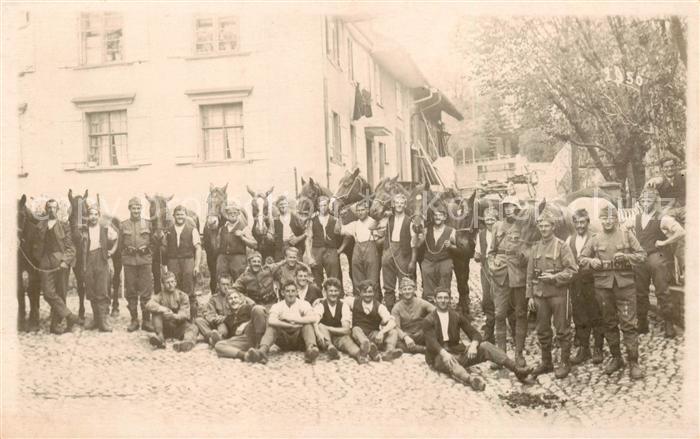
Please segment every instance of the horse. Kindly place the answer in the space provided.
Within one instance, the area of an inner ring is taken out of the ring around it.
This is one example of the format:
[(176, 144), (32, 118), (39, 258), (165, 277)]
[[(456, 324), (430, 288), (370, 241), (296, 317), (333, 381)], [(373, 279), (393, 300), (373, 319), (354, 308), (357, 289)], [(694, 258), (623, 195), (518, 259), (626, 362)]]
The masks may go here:
[[(145, 193), (145, 196), (149, 203), (149, 213), (152, 232), (159, 241), (163, 237), (168, 227), (174, 222), (166, 204), (173, 199), (174, 195), (167, 197), (157, 194), (152, 197)], [(163, 261), (162, 248), (160, 241), (156, 245), (152, 258), (152, 270), (154, 282), (154, 293), (158, 294), (162, 288), (161, 282), (162, 266), (168, 261)], [(186, 220), (188, 224), (199, 231), (199, 219), (195, 212), (186, 208)]]
[(339, 182), (338, 188), (333, 196), (335, 204), (334, 208), (339, 211), (345, 207), (362, 200), (371, 200), (372, 194), (371, 188), (368, 182), (360, 174), (360, 168), (355, 168), (352, 172), (346, 171), (344, 175)]
[[(121, 275), (123, 267), (121, 251), (117, 250), (112, 254), (111, 258), (113, 265), (113, 269), (111, 286), (112, 316), (116, 318), (119, 314), (119, 292), (121, 284)], [(100, 217), (100, 221), (102, 225), (112, 227), (117, 234), (119, 243), (121, 240), (121, 222), (119, 218), (111, 215), (106, 214), (101, 212)], [(96, 196), (98, 209), (101, 209), (100, 195), (99, 192)]]
[[(17, 236), (18, 240), (17, 257), (18, 264), (17, 269), (17, 288), (18, 310), (17, 331), (37, 332), (39, 328), (39, 315), (41, 282), (39, 273), (37, 269), (39, 264), (32, 254), (31, 247), (31, 242), (35, 234), (38, 221), (26, 204), (27, 198), (24, 193), (17, 203)], [(29, 315), (27, 320), (26, 310), (25, 291), (29, 297)], [(27, 275), (27, 281), (25, 285), (24, 276), (25, 271)]]
[(251, 211), (253, 219), (252, 232), (254, 238), (258, 244), (258, 250), (265, 261), (268, 257), (274, 258), (275, 253), (274, 244), (274, 240), (272, 236), (273, 224), (273, 209), (270, 205), (269, 200), (269, 195), (274, 191), (274, 186), (264, 193), (253, 191), (250, 187), (246, 186), (247, 191), (252, 196), (251, 205)]
[(217, 255), (215, 243), (219, 230), (226, 222), (224, 215), (224, 209), (227, 203), (227, 191), (228, 183), (221, 187), (217, 187), (210, 183), (209, 188), (209, 193), (207, 199), (207, 219), (204, 227), (202, 239), (202, 244), (206, 255), (207, 265), (210, 277), (210, 289), (212, 293), (216, 292), (217, 282), (216, 270), (217, 262)]
[(73, 195), (72, 189), (68, 190), (68, 199), (70, 203), (69, 223), (76, 254), (76, 262), (73, 267), (73, 271), (76, 281), (76, 285), (79, 298), (79, 311), (78, 316), (81, 324), (84, 324), (85, 314), (85, 308), (84, 304), (85, 298), (85, 283), (84, 274), (86, 271), (87, 255), (88, 249), (86, 249), (87, 243), (86, 234), (87, 230), (88, 206), (87, 202), (88, 190), (86, 189), (83, 195)]

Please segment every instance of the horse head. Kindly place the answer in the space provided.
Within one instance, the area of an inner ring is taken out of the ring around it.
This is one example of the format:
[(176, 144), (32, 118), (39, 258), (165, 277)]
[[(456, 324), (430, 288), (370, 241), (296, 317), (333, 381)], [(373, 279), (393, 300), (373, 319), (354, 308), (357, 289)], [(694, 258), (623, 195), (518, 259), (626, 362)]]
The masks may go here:
[(83, 227), (87, 224), (88, 212), (88, 203), (87, 205), (88, 190), (86, 189), (83, 195), (73, 195), (72, 189), (69, 189), (68, 194), (68, 199), (70, 203), (70, 207), (69, 222), (72, 227)]
[(174, 195), (167, 197), (157, 194), (152, 197), (145, 193), (145, 196), (149, 203), (149, 214), (152, 228), (157, 234), (162, 233), (167, 225), (168, 213), (167, 203), (173, 199)]
[(332, 192), (327, 188), (319, 184), (311, 177), (307, 182), (302, 178), (301, 180), (302, 186), (301, 190), (296, 200), (296, 214), (303, 220), (309, 219), (311, 215), (318, 210), (318, 202), (321, 197), (324, 196), (330, 199), (333, 197)]
[(407, 197), (407, 210), (408, 208), (408, 199), (409, 191), (402, 186), (398, 181), (398, 175), (392, 178), (386, 177), (379, 182), (374, 191), (369, 215), (376, 219), (381, 218), (385, 212), (391, 209), (394, 196), (398, 194), (402, 194)]
[(207, 199), (207, 220), (206, 224), (207, 228), (217, 228), (223, 221), (223, 210), (227, 202), (227, 189), (228, 183), (221, 187), (217, 187), (210, 183), (209, 192)]
[(338, 188), (333, 196), (338, 204), (338, 208), (360, 201), (367, 198), (371, 195), (371, 189), (368, 182), (360, 175), (360, 168), (355, 168), (352, 172), (346, 171), (344, 175), (339, 182)]
[(254, 191), (248, 186), (245, 187), (252, 198), (251, 203), (251, 211), (254, 223), (258, 231), (265, 233), (272, 222), (272, 209), (270, 208), (269, 197), (274, 190), (274, 186), (264, 193)]

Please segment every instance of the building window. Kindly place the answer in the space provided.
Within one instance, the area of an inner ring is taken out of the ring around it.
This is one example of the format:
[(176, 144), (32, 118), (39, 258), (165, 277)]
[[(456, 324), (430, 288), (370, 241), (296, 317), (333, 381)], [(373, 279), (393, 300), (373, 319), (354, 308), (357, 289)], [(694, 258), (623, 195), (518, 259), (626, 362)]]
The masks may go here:
[(327, 17), (325, 18), (326, 36), (326, 51), (327, 55), (336, 65), (340, 65), (340, 29), (339, 20)]
[(401, 117), (402, 115), (403, 117), (403, 108), (404, 104), (403, 89), (402, 85), (397, 81), (395, 84), (396, 107), (397, 116)]
[(375, 62), (374, 64), (373, 79), (373, 87), (372, 93), (375, 98), (375, 102), (379, 105), (383, 105), (382, 94), (381, 68), (376, 62)]
[(342, 162), (341, 130), (340, 123), (340, 118), (338, 114), (332, 111), (332, 140), (333, 142), (331, 146), (332, 148), (332, 156), (335, 163), (341, 164)]
[(355, 77), (354, 76), (354, 67), (353, 50), (353, 46), (352, 39), (348, 37), (347, 42), (347, 51), (348, 61), (347, 59), (348, 64), (347, 69), (348, 67), (348, 78), (352, 81), (354, 81)]
[(397, 165), (399, 177), (400, 180), (403, 180), (404, 158), (404, 144), (403, 133), (400, 129), (396, 129), (395, 134), (396, 145), (397, 157)]
[(351, 148), (351, 160), (352, 166), (350, 167), (354, 168), (358, 166), (357, 153), (357, 141), (356, 128), (354, 125), (350, 125)]
[(83, 13), (80, 18), (81, 64), (86, 65), (109, 63), (123, 61), (123, 20), (121, 14), (112, 12), (105, 12), (103, 13)]
[(127, 161), (127, 114), (126, 110), (118, 110), (114, 111), (87, 113), (88, 133), (89, 143), (87, 158), (87, 164), (90, 166), (99, 166), (104, 167), (124, 165)]
[(385, 176), (385, 166), (387, 163), (386, 145), (382, 142), (378, 142), (379, 152), (379, 178), (380, 180), (384, 178)]
[(245, 158), (244, 141), (244, 131), (242, 107), (242, 103), (232, 103), (220, 105), (204, 105), (200, 107), (202, 119), (203, 141), (203, 151), (202, 156), (204, 161), (241, 160)]
[(226, 16), (228, 17), (215, 17), (197, 18), (195, 22), (195, 51), (197, 54), (218, 53), (233, 52), (239, 50), (239, 21), (237, 17)]

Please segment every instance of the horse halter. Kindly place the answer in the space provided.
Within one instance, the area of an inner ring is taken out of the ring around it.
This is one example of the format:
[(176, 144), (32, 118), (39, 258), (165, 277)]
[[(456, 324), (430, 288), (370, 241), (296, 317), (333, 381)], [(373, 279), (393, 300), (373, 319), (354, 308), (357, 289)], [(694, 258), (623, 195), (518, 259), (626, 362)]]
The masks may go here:
[(345, 194), (334, 197), (337, 201), (338, 200), (344, 201), (345, 198), (349, 197), (356, 183), (359, 182), (361, 185), (361, 178), (358, 174), (354, 179), (352, 183)]

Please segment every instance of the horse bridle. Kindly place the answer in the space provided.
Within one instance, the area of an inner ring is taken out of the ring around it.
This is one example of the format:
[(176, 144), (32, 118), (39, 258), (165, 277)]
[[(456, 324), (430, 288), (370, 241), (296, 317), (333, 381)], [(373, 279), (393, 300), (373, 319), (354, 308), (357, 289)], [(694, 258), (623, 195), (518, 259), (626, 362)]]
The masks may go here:
[(361, 178), (358, 174), (354, 179), (352, 183), (345, 194), (334, 197), (337, 201), (338, 200), (344, 201), (345, 198), (349, 197), (352, 192), (352, 190), (357, 182), (361, 182), (360, 178)]

